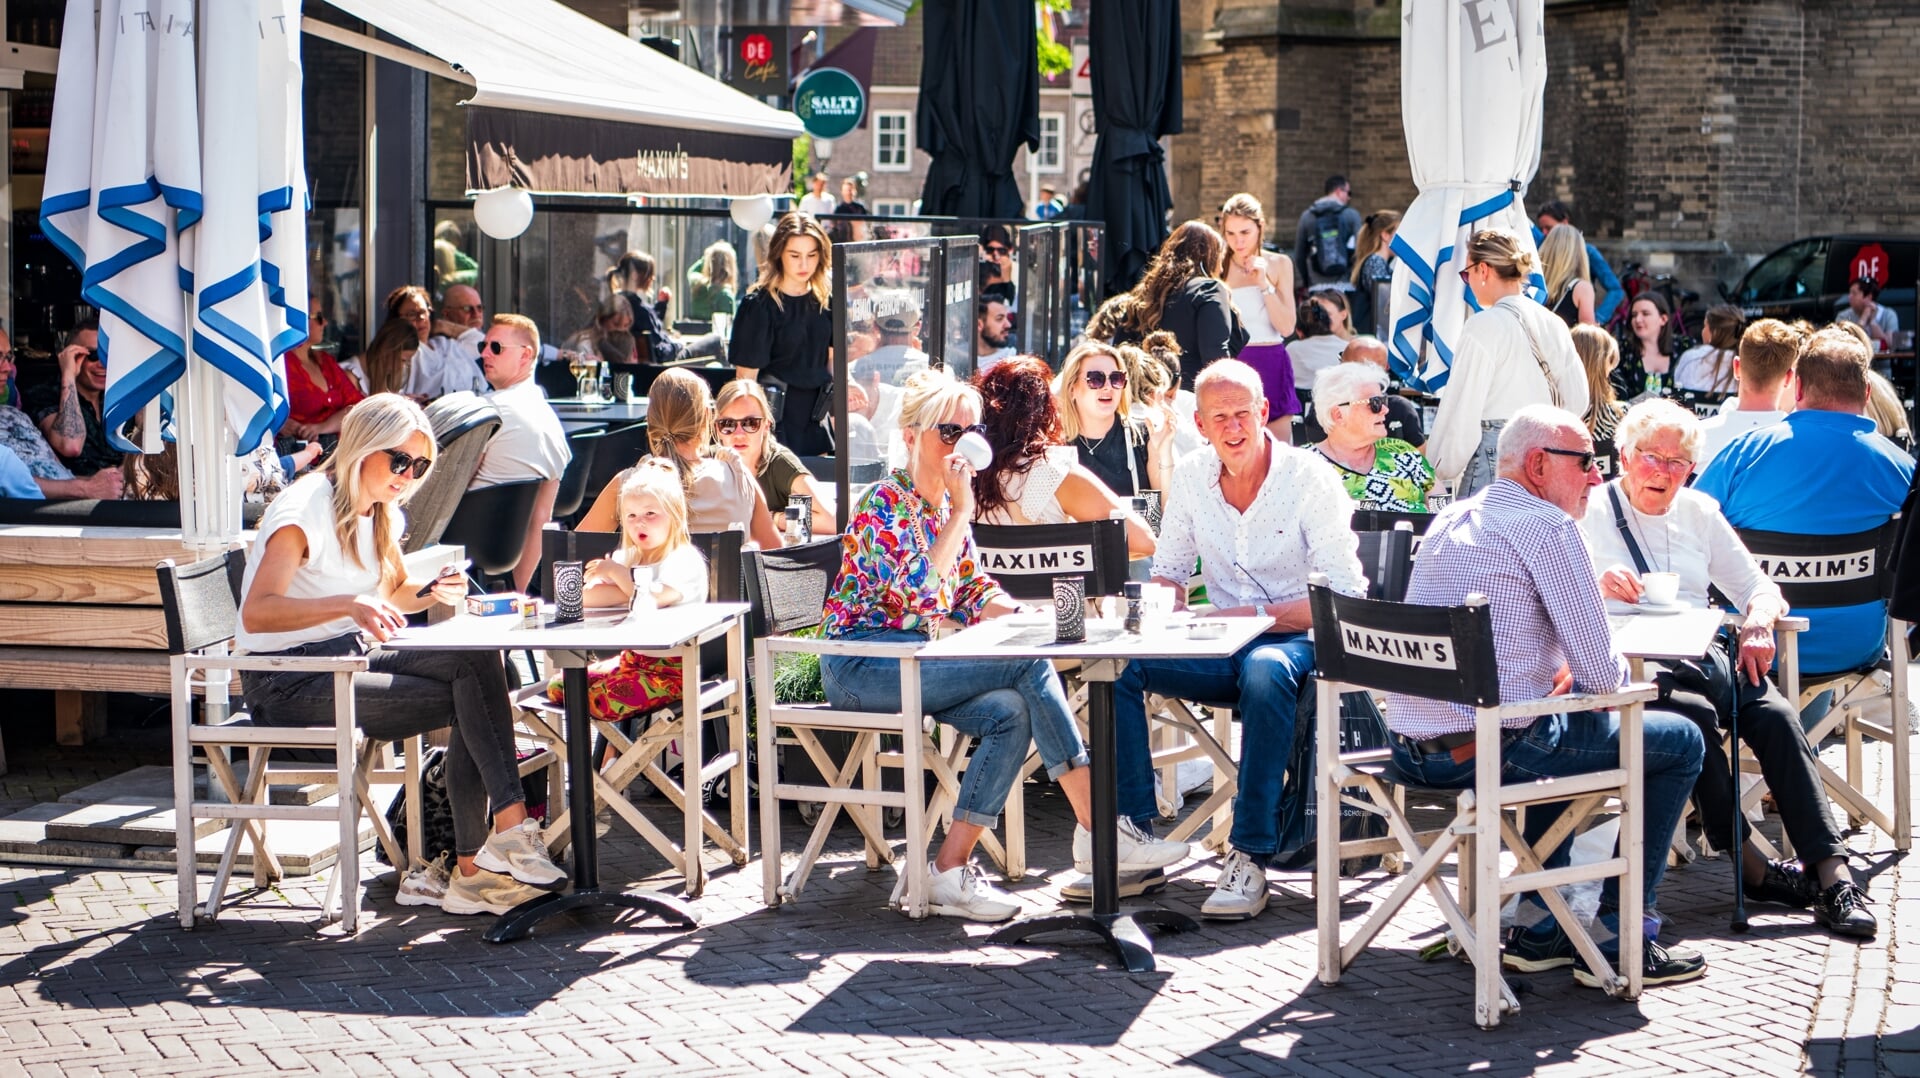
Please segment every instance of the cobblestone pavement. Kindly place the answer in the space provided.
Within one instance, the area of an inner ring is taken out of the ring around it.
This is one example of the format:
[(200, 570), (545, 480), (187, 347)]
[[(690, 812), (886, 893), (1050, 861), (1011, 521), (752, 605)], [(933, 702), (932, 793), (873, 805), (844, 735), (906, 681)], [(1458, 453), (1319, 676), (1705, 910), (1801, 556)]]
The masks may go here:
[[(1882, 931), (1864, 946), (1831, 938), (1799, 912), (1757, 906), (1746, 937), (1728, 933), (1728, 862), (1702, 861), (1670, 872), (1661, 899), (1673, 935), (1705, 950), (1712, 966), (1701, 982), (1650, 989), (1636, 1006), (1577, 986), (1564, 971), (1520, 979), (1523, 1010), (1491, 1033), (1473, 1027), (1469, 967), (1415, 958), (1440, 921), (1430, 905), (1416, 905), (1331, 989), (1313, 979), (1315, 940), (1304, 874), (1281, 874), (1272, 904), (1258, 920), (1161, 938), (1159, 972), (1138, 977), (1110, 967), (1091, 946), (1010, 949), (984, 943), (988, 927), (935, 918), (918, 924), (884, 908), (892, 875), (868, 873), (846, 825), (801, 900), (775, 912), (761, 905), (759, 863), (719, 873), (697, 904), (703, 926), (682, 934), (584, 916), (547, 924), (532, 940), (497, 946), (480, 941), (481, 922), (393, 904), (390, 876), (366, 886), (362, 932), (350, 940), (316, 924), (322, 881), (294, 881), (229, 909), (216, 926), (183, 932), (174, 917), (172, 875), (0, 866), (0, 1075), (322, 1073), (478, 1074), (922, 1074), (1293, 1073), (1345, 1075), (1495, 1073), (1920, 1075), (1920, 888), (1920, 877), (1877, 831), (1854, 836)], [(1053, 907), (1067, 871), (1065, 802), (1037, 785), (1029, 790), (1032, 875), (1013, 890), (1034, 911)], [(18, 753), (0, 787), (0, 805), (97, 778), (72, 749)], [(671, 888), (659, 860), (619, 823), (603, 843), (603, 881)], [(1196, 912), (1215, 871), (1205, 860), (1187, 866), (1160, 897), (1169, 906)], [(1349, 918), (1385, 894), (1378, 874), (1348, 885)]]

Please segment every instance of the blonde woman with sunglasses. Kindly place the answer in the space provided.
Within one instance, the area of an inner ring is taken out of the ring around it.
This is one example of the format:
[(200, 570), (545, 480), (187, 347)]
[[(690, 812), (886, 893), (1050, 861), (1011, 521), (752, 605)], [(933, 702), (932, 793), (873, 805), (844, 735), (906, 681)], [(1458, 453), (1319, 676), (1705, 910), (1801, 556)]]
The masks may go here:
[(1071, 350), (1051, 386), (1061, 425), (1061, 440), (1076, 450), (1077, 460), (1124, 500), (1150, 489), (1166, 491), (1174, 464), (1171, 443), (1174, 426), (1168, 413), (1156, 407), (1135, 408), (1127, 383), (1129, 363), (1117, 347), (1089, 339)]
[[(388, 650), (379, 646), (406, 625), (406, 616), (438, 604), (459, 605), (468, 590), (458, 571), (428, 580), (408, 578), (399, 541), (406, 525), (402, 507), (434, 462), (436, 449), (430, 425), (420, 406), (395, 393), (370, 395), (346, 415), (335, 454), (325, 469), (296, 481), (273, 502), (261, 523), (243, 583), (237, 649), (252, 655), (297, 656), (366, 655), (370, 670), (353, 678), (357, 721), (368, 736), (394, 740), (450, 726), (446, 781), (452, 806), (457, 867), (450, 875), (436, 866), (411, 872), (402, 880), (397, 899), (403, 905), (437, 905), (451, 914), (500, 913), (565, 884), (566, 875), (549, 859), (538, 821), (528, 816), (516, 761), (512, 707), (502, 660), (496, 652)], [(313, 726), (334, 721), (331, 673), (283, 670), (242, 673), (243, 693), (255, 721), (264, 725)]]
[(812, 532), (819, 536), (836, 532), (836, 512), (832, 489), (819, 485), (797, 456), (777, 440), (770, 402), (758, 383), (740, 378), (723, 386), (716, 398), (715, 443), (736, 452), (749, 473), (756, 477), (770, 513), (783, 512), (793, 494), (812, 498)]

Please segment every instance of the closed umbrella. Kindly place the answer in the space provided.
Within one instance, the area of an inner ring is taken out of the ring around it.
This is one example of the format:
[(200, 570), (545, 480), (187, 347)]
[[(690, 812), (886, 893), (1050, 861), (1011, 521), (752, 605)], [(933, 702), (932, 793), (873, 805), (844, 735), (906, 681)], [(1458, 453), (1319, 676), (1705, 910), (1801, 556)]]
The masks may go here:
[[(1529, 248), (1532, 243), (1523, 197), (1537, 169), (1541, 150), (1543, 98), (1546, 74), (1541, 0), (1405, 0), (1402, 35), (1402, 113), (1412, 175), (1420, 193), (1403, 217), (1392, 246), (1395, 255), (1389, 345), (1395, 374), (1412, 385), (1432, 391), (1443, 388), (1461, 326), (1477, 306), (1459, 279), (1465, 246), (1474, 231), (1494, 227), (1511, 228)], [(1536, 297), (1544, 297), (1544, 281), (1535, 280)]]
[(978, 218), (1023, 219), (1023, 200), (1013, 172), (1014, 157), (1023, 142), (1031, 152), (1039, 148), (1037, 43), (1035, 33), (1035, 10), (1031, 0), (952, 0), (926, 6), (923, 29), (923, 56), (936, 59), (923, 63), (916, 122), (918, 147), (932, 157), (922, 195), (923, 213)]
[(124, 422), (157, 404), (169, 411), (168, 431), (179, 443), (183, 531), (188, 542), (216, 547), (240, 533), (236, 455), (249, 454), (272, 437), (288, 410), (282, 356), (306, 336), (305, 214), (307, 197), (301, 162), (299, 0), (101, 0), (97, 25), (92, 3), (68, 4), (41, 218), (51, 238), (83, 271), (83, 297), (101, 311), (100, 352), (109, 372), (102, 419), (122, 449), (137, 451), (119, 433)]
[(1182, 130), (1179, 5), (1161, 0), (1100, 0), (1089, 8), (1089, 51), (1092, 98), (1098, 134), (1089, 182), (1087, 218), (1104, 222), (1103, 275), (1110, 295), (1131, 288), (1168, 234), (1167, 219), (1172, 203), (1159, 138)]

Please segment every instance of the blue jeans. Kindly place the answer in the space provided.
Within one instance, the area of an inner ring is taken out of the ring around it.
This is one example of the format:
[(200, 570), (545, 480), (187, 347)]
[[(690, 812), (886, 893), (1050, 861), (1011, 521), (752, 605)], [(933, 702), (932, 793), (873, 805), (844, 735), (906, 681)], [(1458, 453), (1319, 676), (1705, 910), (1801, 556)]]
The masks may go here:
[[(932, 661), (919, 664), (922, 709), (975, 739), (953, 812), (953, 819), (992, 829), (1033, 743), (1052, 779), (1090, 760), (1072, 718), (1070, 707), (1053, 666), (1042, 659)], [(829, 655), (822, 657), (821, 674), (827, 698), (835, 708), (857, 711), (893, 711), (901, 706), (898, 660)], [(879, 642), (926, 642), (924, 634), (902, 630), (876, 630), (849, 634), (845, 639)]]
[(1144, 695), (1145, 691), (1213, 706), (1237, 707), (1242, 727), (1238, 785), (1230, 841), (1234, 848), (1261, 858), (1276, 853), (1283, 776), (1293, 744), (1297, 701), (1301, 683), (1315, 666), (1313, 645), (1304, 633), (1269, 633), (1259, 636), (1228, 658), (1191, 660), (1141, 660), (1130, 662), (1115, 685), (1118, 812), (1147, 829), (1156, 810)]
[[(1665, 868), (1670, 841), (1702, 767), (1705, 746), (1699, 729), (1690, 719), (1646, 710), (1643, 714), (1643, 880), (1645, 909), (1653, 909), (1656, 888)], [(1590, 773), (1618, 766), (1619, 717), (1617, 712), (1577, 712), (1540, 717), (1529, 729), (1514, 732), (1503, 746), (1502, 780), (1509, 783)], [(1393, 739), (1393, 762), (1409, 779), (1437, 788), (1467, 788), (1475, 783), (1475, 760), (1456, 763), (1448, 751), (1422, 755), (1397, 738)], [(1529, 842), (1537, 842), (1558, 818), (1564, 802), (1530, 806), (1523, 834)], [(1567, 865), (1571, 846), (1571, 836), (1543, 862), (1548, 869)], [(1603, 881), (1602, 909), (1617, 905), (1619, 876)]]

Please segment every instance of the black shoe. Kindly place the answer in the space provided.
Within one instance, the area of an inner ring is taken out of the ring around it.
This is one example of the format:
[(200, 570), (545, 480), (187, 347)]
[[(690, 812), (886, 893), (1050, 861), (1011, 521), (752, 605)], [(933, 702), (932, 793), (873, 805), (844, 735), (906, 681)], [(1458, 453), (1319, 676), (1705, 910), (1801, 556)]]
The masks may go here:
[(1744, 893), (1751, 900), (1781, 904), (1800, 909), (1810, 908), (1820, 897), (1817, 879), (1806, 872), (1797, 861), (1768, 861), (1761, 882), (1745, 884)]
[(1864, 908), (1871, 900), (1860, 887), (1850, 881), (1837, 883), (1820, 893), (1813, 908), (1816, 921), (1836, 935), (1865, 939), (1873, 938), (1877, 932), (1877, 919)]
[[(1668, 948), (1650, 940), (1643, 945), (1643, 984), (1647, 986), (1683, 982), (1699, 978), (1704, 974), (1706, 963), (1703, 955), (1692, 949)], [(1576, 954), (1574, 964), (1574, 978), (1582, 985), (1597, 988), (1604, 987), (1601, 981), (1586, 965), (1585, 961)], [(1617, 941), (1611, 941), (1602, 947), (1602, 954), (1613, 964), (1618, 965)]]
[(1501, 961), (1504, 969), (1521, 972), (1539, 972), (1572, 965), (1577, 953), (1572, 942), (1556, 921), (1551, 919), (1530, 929), (1510, 928), (1503, 947)]

